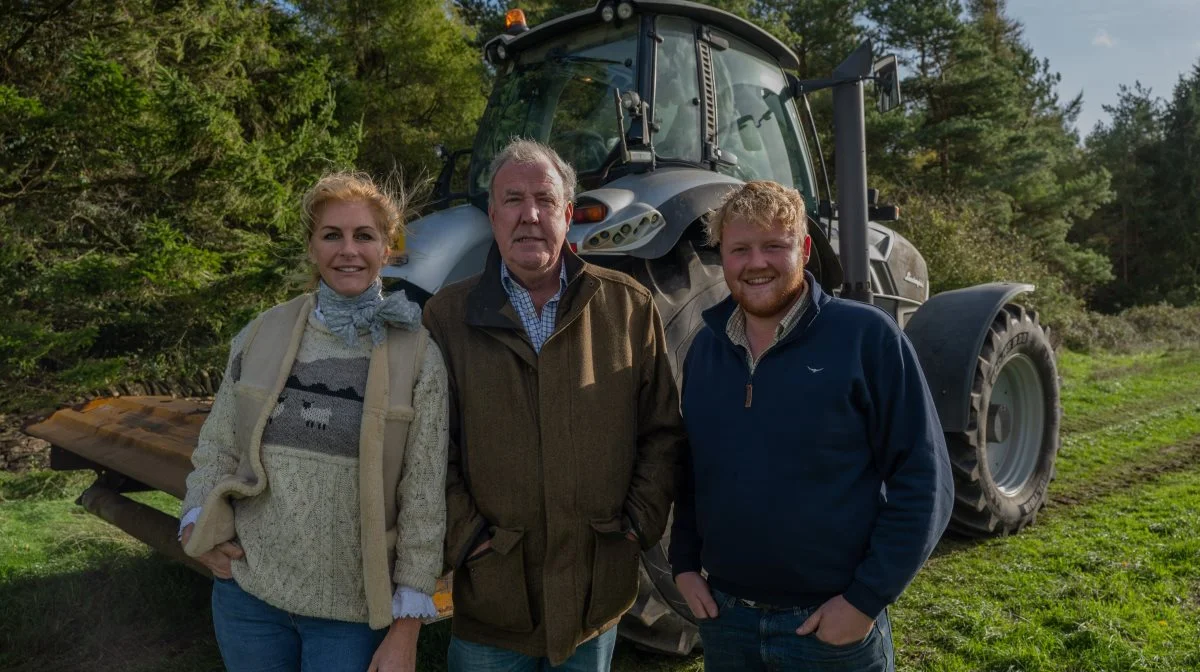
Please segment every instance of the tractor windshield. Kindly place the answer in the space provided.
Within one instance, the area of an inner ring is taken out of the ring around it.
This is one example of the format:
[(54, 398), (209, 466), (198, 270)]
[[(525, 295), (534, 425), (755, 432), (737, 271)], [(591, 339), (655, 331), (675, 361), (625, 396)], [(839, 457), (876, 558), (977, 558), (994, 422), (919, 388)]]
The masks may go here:
[(469, 180), (472, 194), (486, 192), (490, 185), (489, 163), (512, 137), (532, 138), (549, 144), (582, 175), (598, 171), (617, 147), (623, 129), (619, 129), (614, 91), (636, 90), (637, 54), (637, 22), (627, 22), (620, 27), (604, 24), (554, 40), (517, 56), (516, 62), (500, 72), (474, 148)]

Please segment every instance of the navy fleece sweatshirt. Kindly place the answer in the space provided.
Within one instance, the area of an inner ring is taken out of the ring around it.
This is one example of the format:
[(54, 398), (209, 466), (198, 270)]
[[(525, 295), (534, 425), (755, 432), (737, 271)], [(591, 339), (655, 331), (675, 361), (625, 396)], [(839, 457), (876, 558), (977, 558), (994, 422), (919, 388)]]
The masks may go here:
[(874, 306), (828, 296), (808, 273), (813, 301), (791, 332), (763, 355), (751, 377), (744, 351), (729, 340), (725, 327), (736, 305), (732, 297), (705, 312), (706, 325), (697, 335), (686, 359), (681, 405), (691, 447), (680, 473), (669, 557), (675, 573), (707, 569), (711, 586), (738, 597), (779, 606), (815, 606), (839, 594), (872, 619), (896, 600), (928, 557), (947, 524), (953, 501), (953, 487), (944, 439), (930, 394), (911, 345), (890, 316)]

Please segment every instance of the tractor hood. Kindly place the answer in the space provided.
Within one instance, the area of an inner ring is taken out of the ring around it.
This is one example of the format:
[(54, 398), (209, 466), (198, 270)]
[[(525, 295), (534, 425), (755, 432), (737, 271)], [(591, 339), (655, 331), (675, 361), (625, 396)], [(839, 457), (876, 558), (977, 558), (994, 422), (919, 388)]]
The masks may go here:
[(491, 228), (486, 214), (473, 205), (461, 205), (424, 216), (408, 224), (404, 249), (381, 273), (385, 286), (391, 289), (408, 289), (411, 298), (421, 303), (443, 286), (471, 276), (484, 267), (488, 250), (492, 241)]
[[(598, 221), (573, 223), (567, 234), (567, 240), (583, 257), (625, 255), (643, 258), (658, 258), (673, 248), (687, 227), (718, 205), (725, 194), (742, 182), (716, 172), (693, 168), (667, 167), (648, 173), (625, 176), (601, 188), (577, 194), (578, 207), (599, 204), (604, 206), (604, 217)], [(408, 224), (404, 252), (381, 271), (388, 290), (405, 288), (412, 298), (421, 302), (442, 287), (477, 273), (483, 268), (493, 239), (487, 215), (475, 205), (462, 205), (427, 215)]]

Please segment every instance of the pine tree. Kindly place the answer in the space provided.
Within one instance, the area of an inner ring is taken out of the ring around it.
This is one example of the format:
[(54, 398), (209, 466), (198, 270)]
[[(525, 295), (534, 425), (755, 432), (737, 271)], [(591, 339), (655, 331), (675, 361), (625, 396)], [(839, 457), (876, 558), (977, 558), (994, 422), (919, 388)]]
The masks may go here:
[(352, 165), (360, 137), (357, 125), (336, 123), (329, 61), (317, 53), (295, 16), (266, 5), (229, 1), (165, 6), (146, 0), (62, 3), (46, 14), (31, 8), (0, 23), (0, 240), (0, 371), (0, 405), (29, 393), (29, 385), (69, 384), (95, 389), (118, 377), (195, 370), (216, 363), (228, 338), (263, 304), (283, 296), (303, 250), (297, 232), (299, 195), (325, 170)]
[(1023, 43), (1021, 25), (1006, 16), (1002, 0), (971, 0), (965, 9), (953, 0), (920, 0), (916, 2), (872, 0), (866, 9), (884, 43), (899, 50), (913, 74), (904, 80), (913, 130), (906, 146), (898, 147), (910, 163), (907, 172), (902, 166), (893, 170), (911, 175), (912, 187), (932, 194), (943, 193), (977, 201), (998, 230), (1010, 231), (1029, 241), (1029, 251), (1062, 274), (1073, 291), (1085, 292), (1110, 277), (1106, 258), (1066, 240), (1072, 223), (1087, 216), (1109, 196), (1105, 172), (1088, 168), (1069, 126), (1079, 111), (1079, 98), (1061, 104), (1057, 97), (1058, 76)]
[(1139, 280), (1154, 299), (1162, 299), (1175, 305), (1186, 305), (1200, 302), (1200, 61), (1176, 85), (1164, 116), (1164, 133), (1162, 150), (1155, 178), (1156, 203), (1154, 213), (1139, 233), (1146, 250), (1143, 275)]
[(1116, 279), (1095, 293), (1094, 306), (1113, 312), (1139, 301), (1134, 281), (1150, 269), (1140, 268), (1146, 259), (1139, 233), (1156, 215), (1155, 176), (1160, 167), (1163, 145), (1164, 103), (1138, 82), (1132, 87), (1120, 86), (1117, 104), (1102, 107), (1112, 119), (1097, 124), (1087, 139), (1088, 159), (1097, 167), (1109, 171), (1115, 198), (1073, 229), (1071, 238), (1110, 257)]
[(485, 103), (487, 82), (480, 53), (472, 44), (473, 33), (445, 0), (359, 0), (334, 4), (317, 0), (300, 0), (294, 4), (320, 42), (320, 49), (332, 58), (337, 71), (338, 118), (344, 123), (362, 122), (365, 137), (359, 156), (359, 167), (379, 175), (399, 166), (408, 175), (416, 175), (435, 163), (434, 146), (441, 142), (452, 148), (469, 147)]

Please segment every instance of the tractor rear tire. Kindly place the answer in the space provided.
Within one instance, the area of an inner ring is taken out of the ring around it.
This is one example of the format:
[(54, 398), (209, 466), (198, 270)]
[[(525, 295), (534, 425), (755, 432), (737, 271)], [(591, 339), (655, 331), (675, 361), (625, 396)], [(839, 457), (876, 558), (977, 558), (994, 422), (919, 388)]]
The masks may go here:
[[(695, 336), (703, 326), (702, 312), (728, 296), (717, 251), (702, 248), (685, 239), (680, 241), (670, 253), (659, 259), (646, 260), (627, 257), (613, 260), (606, 264), (631, 275), (652, 292), (664, 326), (673, 373), (677, 384), (681, 381), (683, 362)], [(620, 623), (620, 634), (640, 647), (669, 654), (686, 655), (700, 644), (698, 630), (690, 611), (675, 586), (667, 554), (670, 537), (670, 523), (659, 545), (642, 553), (639, 595)]]
[(972, 387), (967, 431), (945, 434), (955, 483), (955, 503), (949, 530), (962, 536), (978, 537), (1016, 533), (1033, 522), (1046, 501), (1047, 488), (1054, 475), (1054, 465), (1059, 445), (1060, 405), (1055, 357), (1047, 333), (1039, 323), (1036, 313), (1014, 304), (1006, 304), (995, 316), (978, 357)]

